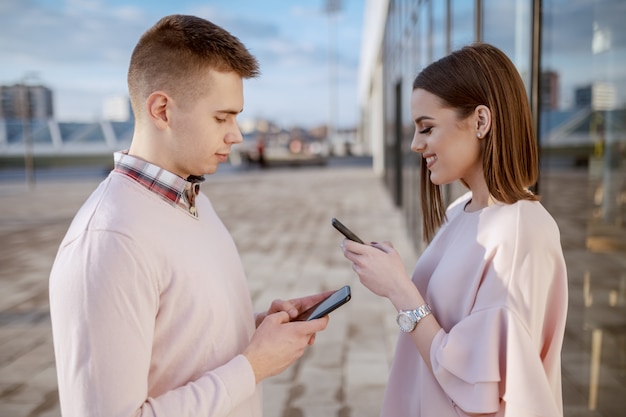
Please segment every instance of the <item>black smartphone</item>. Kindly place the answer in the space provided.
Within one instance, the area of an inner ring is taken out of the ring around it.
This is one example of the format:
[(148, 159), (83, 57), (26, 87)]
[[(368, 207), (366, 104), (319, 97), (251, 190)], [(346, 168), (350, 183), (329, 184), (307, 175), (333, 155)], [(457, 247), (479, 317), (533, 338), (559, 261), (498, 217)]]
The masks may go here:
[(355, 234), (338, 220), (336, 218), (332, 218), (331, 223), (333, 227), (334, 227), (348, 239), (356, 242), (361, 244), (365, 243)]
[(292, 321), (308, 321), (317, 319), (327, 315), (342, 305), (348, 302), (351, 298), (350, 286), (346, 286), (336, 291), (326, 298), (318, 303), (299, 314), (296, 318), (292, 319)]

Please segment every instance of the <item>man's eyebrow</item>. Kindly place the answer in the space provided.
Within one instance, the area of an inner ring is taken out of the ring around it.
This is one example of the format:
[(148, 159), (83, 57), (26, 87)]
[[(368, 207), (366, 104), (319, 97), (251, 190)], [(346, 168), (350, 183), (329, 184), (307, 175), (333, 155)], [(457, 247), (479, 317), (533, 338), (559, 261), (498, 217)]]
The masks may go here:
[(424, 120), (434, 120), (434, 118), (429, 116), (421, 116), (415, 119), (415, 124), (418, 124)]
[(234, 115), (239, 115), (242, 111), (243, 113), (243, 109), (239, 110), (225, 109), (221, 110), (218, 110), (215, 112), (220, 113), (224, 113)]

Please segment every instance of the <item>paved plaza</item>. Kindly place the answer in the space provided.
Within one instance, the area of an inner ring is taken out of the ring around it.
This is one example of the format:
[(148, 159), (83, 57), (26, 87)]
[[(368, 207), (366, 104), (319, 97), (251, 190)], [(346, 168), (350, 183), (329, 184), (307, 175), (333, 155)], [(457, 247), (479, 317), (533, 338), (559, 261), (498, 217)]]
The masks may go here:
[[(353, 295), (352, 301), (331, 315), (330, 324), (300, 361), (283, 373), (264, 382), (264, 409), (266, 417), (376, 417), (378, 413), (398, 330), (392, 304), (372, 295), (360, 285), (339, 247), (342, 237), (329, 225), (332, 217), (338, 217), (365, 240), (391, 240), (405, 259), (407, 268), (411, 269), (418, 255), (408, 239), (402, 213), (394, 206), (382, 180), (366, 167), (329, 167), (246, 171), (211, 176), (202, 186), (233, 236), (241, 254), (248, 276), (252, 299), (257, 310), (266, 309), (274, 298), (290, 298), (351, 284)], [(48, 304), (48, 274), (58, 246), (74, 214), (100, 180), (96, 177), (72, 180), (39, 181), (32, 191), (21, 182), (0, 182), (0, 417), (60, 417)], [(590, 316), (587, 296), (596, 288), (595, 307), (600, 308), (603, 291), (596, 280), (590, 291), (587, 281), (589, 271), (584, 252), (572, 243), (580, 238), (575, 214), (564, 218), (561, 228), (568, 228), (563, 235), (570, 272), (572, 317), (566, 337), (569, 348), (564, 349), (564, 392), (567, 416), (610, 417), (625, 404), (623, 355), (623, 332), (616, 334), (605, 331), (600, 357), (595, 366), (592, 353), (597, 334), (589, 325), (591, 316), (599, 327), (609, 316), (618, 324), (624, 322), (618, 313), (624, 311), (624, 290), (613, 295), (616, 307)], [(592, 277), (603, 277), (601, 265), (591, 271)], [(593, 409), (589, 395), (595, 395)], [(603, 358), (612, 358), (605, 366)]]

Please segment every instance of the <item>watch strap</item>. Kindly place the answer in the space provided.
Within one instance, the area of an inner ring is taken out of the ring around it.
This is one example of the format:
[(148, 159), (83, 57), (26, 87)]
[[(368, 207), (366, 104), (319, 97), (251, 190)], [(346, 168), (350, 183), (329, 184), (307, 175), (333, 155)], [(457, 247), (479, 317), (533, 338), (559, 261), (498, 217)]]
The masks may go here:
[[(420, 321), (432, 313), (432, 311), (429, 305), (425, 303), (417, 308), (412, 310), (401, 310), (398, 315), (398, 316), (402, 315), (409, 316), (415, 324), (409, 329), (404, 329), (401, 325), (400, 327), (402, 331), (407, 332), (412, 332)], [(397, 318), (398, 324), (400, 324), (398, 320)]]

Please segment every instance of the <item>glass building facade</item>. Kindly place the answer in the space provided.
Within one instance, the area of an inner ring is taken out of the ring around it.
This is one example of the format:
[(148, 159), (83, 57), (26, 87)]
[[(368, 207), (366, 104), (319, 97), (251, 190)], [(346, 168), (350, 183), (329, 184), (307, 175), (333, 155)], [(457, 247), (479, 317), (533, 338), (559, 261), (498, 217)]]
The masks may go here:
[[(566, 416), (623, 416), (626, 409), (626, 0), (389, 0), (376, 64), (368, 87), (370, 107), (362, 109), (365, 140), (375, 143), (377, 133), (383, 138), (380, 157), (383, 177), (394, 200), (404, 213), (409, 230), (418, 251), (423, 248), (419, 188), (419, 156), (409, 150), (414, 131), (409, 106), (413, 79), (422, 68), (451, 51), (474, 41), (488, 42), (502, 49), (516, 65), (526, 85), (538, 134), (541, 168), (537, 189), (543, 203), (559, 223), (569, 276), (569, 312), (563, 354), (563, 391)], [(461, 185), (450, 185), (445, 192), (449, 202), (464, 190)], [(366, 120), (377, 117), (376, 110), (383, 112), (378, 131)], [(370, 102), (380, 96), (381, 107), (377, 110)]]

